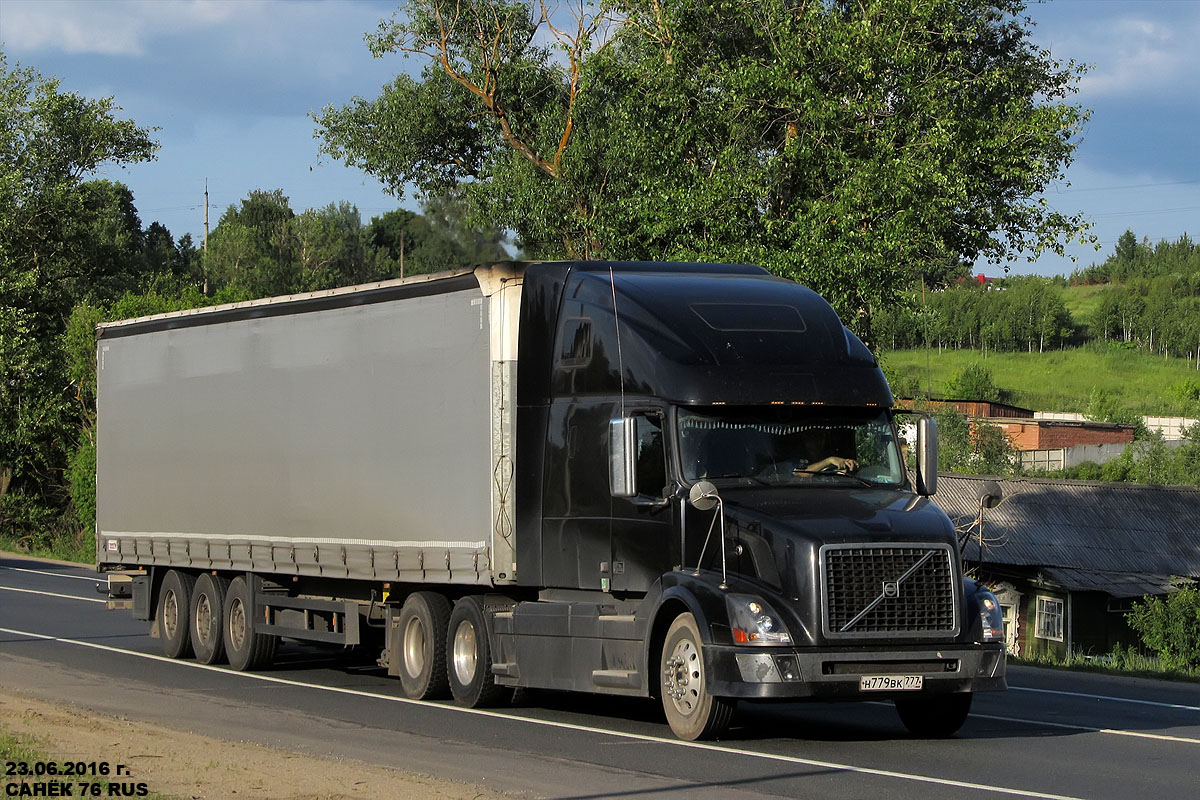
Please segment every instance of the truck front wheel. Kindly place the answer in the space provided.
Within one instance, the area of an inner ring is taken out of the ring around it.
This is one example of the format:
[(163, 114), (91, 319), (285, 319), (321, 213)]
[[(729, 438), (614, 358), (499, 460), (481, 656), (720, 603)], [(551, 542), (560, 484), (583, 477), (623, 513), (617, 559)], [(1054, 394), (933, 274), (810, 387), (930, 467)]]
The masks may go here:
[(230, 582), (225, 595), (222, 630), (223, 641), (229, 664), (235, 670), (248, 671), (267, 666), (273, 661), (278, 645), (277, 637), (259, 632), (253, 609), (252, 591), (245, 578), (239, 575)]
[(901, 720), (910, 733), (923, 738), (946, 738), (957, 732), (964, 723), (969, 713), (973, 696), (970, 692), (950, 694), (896, 698), (895, 705)]
[(681, 739), (690, 740), (719, 737), (729, 727), (735, 707), (735, 701), (727, 698), (715, 697), (708, 693), (701, 638), (694, 616), (685, 612), (675, 619), (668, 630), (661, 654), (661, 698), (666, 718), (673, 732)]
[(479, 598), (468, 595), (457, 601), (450, 616), (448, 628), (448, 640), (449, 654), (447, 675), (451, 691), (457, 703), (467, 707), (483, 707), (496, 704), (505, 689), (496, 685), (492, 665), (491, 649), (486, 616)]
[(444, 697), (447, 692), (447, 631), (450, 608), (449, 600), (435, 592), (413, 592), (405, 601), (400, 611), (390, 660), (397, 664), (397, 673), (407, 698), (419, 700)]
[(156, 621), (164, 655), (170, 658), (179, 658), (188, 656), (191, 650), (190, 621), (192, 598), (195, 581), (194, 576), (175, 570), (170, 570), (165, 575), (160, 586), (158, 607)]

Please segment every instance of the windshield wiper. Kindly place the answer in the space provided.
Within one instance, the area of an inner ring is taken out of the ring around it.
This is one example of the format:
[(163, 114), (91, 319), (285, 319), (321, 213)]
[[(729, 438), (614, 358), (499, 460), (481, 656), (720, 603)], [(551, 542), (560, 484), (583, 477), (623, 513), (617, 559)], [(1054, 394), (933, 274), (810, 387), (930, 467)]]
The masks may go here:
[(833, 473), (832, 475), (828, 475), (825, 477), (849, 478), (859, 482), (861, 485), (869, 487), (875, 487), (881, 485), (878, 483), (850, 473)]

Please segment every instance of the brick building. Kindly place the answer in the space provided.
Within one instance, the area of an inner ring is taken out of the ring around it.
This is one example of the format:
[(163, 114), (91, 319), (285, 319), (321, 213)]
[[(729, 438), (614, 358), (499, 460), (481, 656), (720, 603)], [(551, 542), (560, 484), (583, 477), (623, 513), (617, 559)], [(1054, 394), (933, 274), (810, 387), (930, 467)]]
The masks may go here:
[(1038, 419), (1018, 420), (991, 418), (986, 421), (1001, 428), (1017, 450), (1024, 451), (1059, 449), (1087, 445), (1128, 444), (1134, 442), (1135, 426), (1091, 421), (1067, 421)]

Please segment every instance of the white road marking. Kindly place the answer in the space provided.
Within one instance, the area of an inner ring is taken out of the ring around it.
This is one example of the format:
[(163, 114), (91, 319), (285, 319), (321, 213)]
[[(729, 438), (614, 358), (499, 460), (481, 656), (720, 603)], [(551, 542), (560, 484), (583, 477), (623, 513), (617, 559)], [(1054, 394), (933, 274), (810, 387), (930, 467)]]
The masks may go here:
[(1194, 706), (1161, 702), (1109, 696), (1054, 690), (1010, 686), (1009, 690), (1056, 695), (1124, 703), (1145, 705), (1157, 707), (1177, 709), (1200, 712), (1200, 706)]
[(0, 586), (0, 590), (17, 592), (75, 600), (87, 602), (102, 603), (106, 603), (104, 599), (82, 597), (70, 595), (37, 590)]
[(1022, 719), (991, 715), (973, 713), (969, 716), (985, 719), (1038, 725), (1083, 732), (1090, 732), (1176, 742), (1192, 744), (1200, 744), (1200, 739), (1142, 732), (1119, 729), (1099, 728), (1047, 721)]
[(106, 581), (106, 577), (99, 575), (93, 577), (74, 575), (57, 572), (15, 567), (0, 566), (0, 569), (3, 569), (27, 573), (45, 575), (55, 577), (90, 581), (95, 583)]
[(449, 704), (416, 701), (393, 695), (304, 682), (258, 673), (233, 671), (227, 668), (173, 659), (158, 655), (127, 650), (97, 643), (0, 627), (0, 632), (63, 643), (230, 675), (259, 681), (405, 704), (433, 707), (452, 712), (506, 720), (540, 726), (609, 736), (629, 740), (743, 756), (773, 762), (801, 765), (852, 773), (932, 784), (998, 794), (1047, 800), (1081, 800), (1073, 797), (927, 776), (762, 752), (700, 742), (692, 742), (563, 722), (524, 717), (481, 709), (471, 709)]

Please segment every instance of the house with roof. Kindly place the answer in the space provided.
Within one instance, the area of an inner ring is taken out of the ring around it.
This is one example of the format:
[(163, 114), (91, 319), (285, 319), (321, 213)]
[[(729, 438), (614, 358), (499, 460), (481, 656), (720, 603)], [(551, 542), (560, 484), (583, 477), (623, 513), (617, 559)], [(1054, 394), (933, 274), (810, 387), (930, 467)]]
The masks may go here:
[[(940, 474), (935, 499), (956, 524), (965, 541), (963, 552), (966, 569), (992, 588), (1003, 607), (1009, 652), (1026, 658), (1046, 653), (1064, 656), (1071, 651), (1097, 655), (1111, 652), (1115, 644), (1136, 645), (1140, 640), (1125, 621), (1125, 615), (1142, 596), (1168, 594), (1184, 581), (1200, 579), (1200, 488), (1026, 478), (1001, 479)], [(981, 510), (981, 492), (989, 482), (1001, 490), (1002, 498), (997, 506)]]
[[(1088, 461), (1102, 463), (1118, 457), (1135, 438), (1136, 427), (1132, 425), (1094, 421), (1082, 415), (1042, 412), (995, 401), (934, 399), (921, 401), (921, 407), (932, 410), (951, 408), (968, 417), (972, 422), (981, 421), (1001, 429), (1012, 446), (1020, 453), (1021, 462), (1025, 467), (1037, 470), (1061, 470)], [(1179, 429), (1179, 422), (1175, 421), (1176, 427), (1163, 429)], [(911, 406), (913, 401), (901, 401)]]

